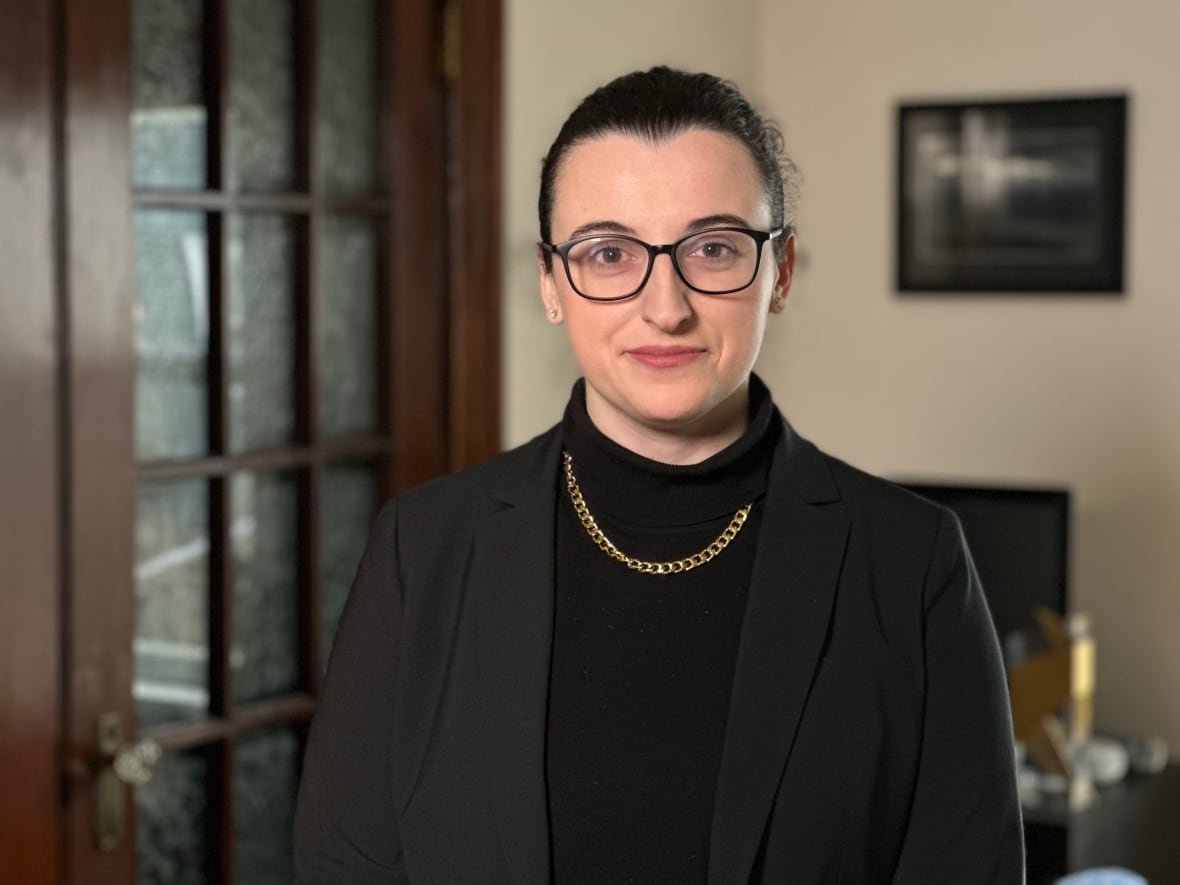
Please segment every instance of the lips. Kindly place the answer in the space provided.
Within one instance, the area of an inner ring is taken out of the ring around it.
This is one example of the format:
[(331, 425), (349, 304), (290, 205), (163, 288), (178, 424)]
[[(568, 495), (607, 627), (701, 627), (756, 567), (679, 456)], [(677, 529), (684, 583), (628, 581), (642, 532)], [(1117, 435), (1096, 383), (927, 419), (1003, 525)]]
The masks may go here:
[(704, 354), (705, 350), (701, 348), (681, 346), (642, 346), (625, 350), (628, 356), (640, 363), (651, 368), (672, 368), (684, 366), (693, 362)]

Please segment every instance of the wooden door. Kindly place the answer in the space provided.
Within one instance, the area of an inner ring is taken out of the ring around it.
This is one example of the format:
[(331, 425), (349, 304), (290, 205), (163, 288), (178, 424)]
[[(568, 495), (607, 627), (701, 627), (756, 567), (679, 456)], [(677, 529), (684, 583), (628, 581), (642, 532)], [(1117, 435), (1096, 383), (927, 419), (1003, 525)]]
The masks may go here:
[[(20, 592), (5, 591), (5, 669), (37, 663), (27, 683), (0, 683), (4, 786), (27, 760), (19, 806), (0, 818), (0, 880), (21, 869), (21, 882), (287, 882), (290, 817), (302, 748), (335, 622), (377, 502), (397, 490), (490, 454), (498, 445), (498, 7), (491, 3), (437, 4), (428, 0), (68, 0), (51, 5), (3, 0), (25, 25), (4, 35), (36, 75), (11, 88), (28, 106), (18, 134), (30, 174), (5, 184), (0, 230), (18, 233), (29, 263), (3, 270), (0, 405), (21, 431), (0, 437), (0, 478), (21, 510), (3, 518), (1, 551), (15, 553)], [(95, 787), (110, 776), (97, 747), (100, 730), (118, 726), (122, 745), (150, 739), (164, 750), (152, 781), (134, 790)], [(123, 836), (100, 847), (95, 820), (111, 821), (115, 795), (126, 805)]]
[(0, 798), (0, 881), (56, 883), (59, 875), (58, 747), (61, 738), (59, 689), (61, 658), (58, 607), (61, 574), (57, 546), (59, 520), (57, 318), (54, 290), (53, 195), (54, 93), (50, 15), (40, 4), (0, 0), (0, 201)]

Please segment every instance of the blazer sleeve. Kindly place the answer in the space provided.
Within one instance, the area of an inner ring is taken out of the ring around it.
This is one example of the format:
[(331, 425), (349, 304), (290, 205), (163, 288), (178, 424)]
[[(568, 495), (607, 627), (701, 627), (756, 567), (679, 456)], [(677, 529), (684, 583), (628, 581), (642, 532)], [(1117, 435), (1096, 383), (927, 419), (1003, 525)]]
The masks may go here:
[(981, 585), (956, 516), (943, 509), (924, 592), (925, 704), (917, 782), (894, 883), (954, 882), (963, 885), (1005, 885), (1024, 882), (1024, 856), (1020, 808), (1016, 788), (1009, 704), (1003, 662)]
[(386, 885), (406, 882), (392, 786), (392, 737), (402, 615), (402, 596), (397, 577), (396, 534), (396, 502), (389, 502), (378, 515), (339, 624), (305, 754), (295, 819), (294, 860), (296, 885)]

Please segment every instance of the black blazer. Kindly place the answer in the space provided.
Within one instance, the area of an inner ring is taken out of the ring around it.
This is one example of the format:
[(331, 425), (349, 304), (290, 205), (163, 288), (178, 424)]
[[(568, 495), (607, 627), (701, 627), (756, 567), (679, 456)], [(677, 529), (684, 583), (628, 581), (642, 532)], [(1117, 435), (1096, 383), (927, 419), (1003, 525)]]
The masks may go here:
[[(982, 592), (954, 514), (825, 455), (787, 427), (774, 457), (738, 656), (711, 831), (709, 883), (1017, 883), (1022, 881), (1023, 852), (1003, 668)], [(295, 830), (297, 883), (545, 883), (550, 879), (544, 748), (553, 611), (555, 507), (559, 505), (560, 432), (557, 427), (526, 445), (464, 472), (429, 483), (389, 502), (378, 517), (341, 622), (307, 749)]]

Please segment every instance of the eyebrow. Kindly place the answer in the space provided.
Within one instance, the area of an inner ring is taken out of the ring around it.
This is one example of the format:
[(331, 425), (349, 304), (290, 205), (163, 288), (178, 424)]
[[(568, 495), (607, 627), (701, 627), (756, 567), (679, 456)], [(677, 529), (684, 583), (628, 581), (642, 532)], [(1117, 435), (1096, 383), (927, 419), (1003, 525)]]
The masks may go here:
[(568, 241), (580, 237), (597, 233), (615, 233), (635, 236), (634, 229), (615, 221), (607, 220), (598, 220), (583, 224), (573, 230), (567, 238)]
[(729, 214), (716, 214), (694, 220), (687, 225), (687, 231), (696, 231), (716, 227), (731, 227), (751, 228), (750, 222), (740, 216)]
[[(581, 225), (573, 230), (566, 239), (570, 240), (600, 233), (612, 233), (636, 236), (635, 229), (616, 221), (610, 220), (596, 220)], [(741, 216), (724, 213), (720, 213), (695, 219), (686, 225), (685, 230), (690, 233), (711, 228), (731, 226), (745, 228), (751, 227), (749, 222)]]

